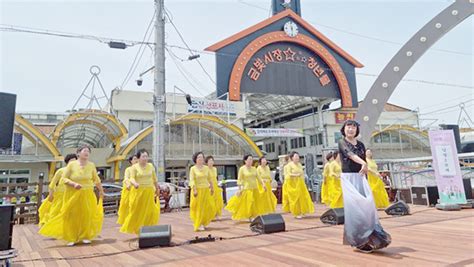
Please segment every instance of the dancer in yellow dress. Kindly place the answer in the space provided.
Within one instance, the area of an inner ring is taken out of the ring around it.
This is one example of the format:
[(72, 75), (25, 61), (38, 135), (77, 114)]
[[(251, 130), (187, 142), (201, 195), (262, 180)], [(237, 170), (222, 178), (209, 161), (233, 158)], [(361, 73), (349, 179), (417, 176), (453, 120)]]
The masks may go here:
[(341, 183), (341, 173), (342, 173), (340, 160), (340, 156), (338, 151), (334, 151), (333, 154), (334, 159), (331, 163), (329, 167), (328, 174), (330, 177), (331, 182), (332, 180), (332, 185), (330, 189), (330, 198), (331, 200), (329, 204), (330, 208), (343, 208), (344, 204), (343, 193)]
[(261, 205), (263, 214), (269, 214), (275, 212), (277, 204), (277, 200), (272, 190), (271, 183), (272, 180), (268, 163), (265, 157), (261, 157), (259, 160), (259, 165), (257, 168), (257, 174), (259, 178), (264, 183), (265, 189), (259, 186), (259, 190), (262, 195), (261, 201)]
[(148, 162), (149, 159), (147, 150), (142, 149), (137, 152), (138, 163), (133, 165), (130, 171), (130, 182), (132, 186), (129, 196), (130, 207), (129, 212), (119, 231), (123, 233), (138, 234), (142, 226), (153, 226), (158, 224), (160, 216), (160, 204), (159, 197), (160, 191), (154, 166)]
[(203, 152), (198, 152), (193, 155), (194, 166), (190, 168), (189, 177), (189, 186), (192, 192), (190, 203), (190, 218), (193, 222), (194, 231), (204, 231), (206, 226), (215, 218), (216, 210), (215, 199), (213, 198), (214, 188), (210, 170), (205, 164), (205, 158)]
[(371, 150), (367, 148), (366, 153), (366, 160), (368, 168), (368, 173), (367, 173), (369, 185), (372, 191), (375, 204), (378, 209), (382, 209), (389, 206), (389, 200), (388, 195), (385, 189), (385, 185), (377, 169), (377, 164), (373, 159)]
[(289, 200), (287, 195), (286, 194), (287, 190), (285, 188), (287, 184), (284, 182), (287, 176), (287, 172), (290, 160), (289, 155), (286, 155), (284, 159), (284, 163), (283, 168), (281, 175), (283, 181), (282, 190), (282, 209), (285, 210), (289, 210)]
[(308, 191), (305, 183), (303, 167), (299, 161), (300, 159), (298, 152), (291, 152), (289, 156), (290, 162), (288, 165), (285, 180), (284, 192), (283, 194), (287, 196), (288, 200), (288, 205), (284, 207), (284, 212), (290, 212), (298, 219), (300, 219), (307, 214), (314, 213), (314, 205), (311, 199), (310, 195)]
[(63, 167), (57, 170), (55, 174), (48, 187), (49, 189), (49, 194), (47, 198), (43, 202), (38, 210), (40, 219), (39, 224), (40, 227), (46, 223), (49, 219), (55, 216), (60, 213), (63, 203), (64, 193), (66, 188), (64, 183), (61, 179), (68, 163), (78, 159), (76, 154), (67, 154), (64, 160), (66, 166)]
[(239, 190), (236, 195), (231, 197), (225, 209), (229, 211), (232, 215), (232, 220), (251, 220), (256, 217), (263, 214), (261, 206), (261, 195), (259, 191), (257, 183), (261, 183), (263, 189), (267, 190), (261, 179), (258, 177), (256, 168), (252, 166), (253, 162), (253, 157), (250, 155), (245, 155), (243, 159), (246, 164), (240, 168), (238, 174), (238, 180)]
[(223, 195), (223, 189), (218, 186), (217, 175), (217, 169), (214, 165), (214, 160), (213, 156), (207, 156), (205, 160), (205, 162), (207, 165), (209, 169), (210, 174), (213, 187), (213, 192), (212, 196), (215, 202), (216, 213), (215, 218), (215, 219), (219, 219), (219, 217), (222, 213), (222, 209), (224, 208)]
[(131, 186), (130, 179), (130, 171), (133, 165), (137, 163), (138, 159), (136, 155), (132, 155), (128, 160), (130, 164), (130, 166), (125, 169), (123, 182), (122, 183), (122, 188), (119, 209), (117, 213), (118, 216), (117, 223), (118, 224), (122, 225), (128, 215), (130, 207), (130, 203), (129, 198)]
[[(102, 204), (103, 194), (103, 189), (94, 164), (88, 160), (91, 150), (89, 147), (84, 145), (77, 150), (78, 160), (69, 163), (66, 168), (62, 177), (62, 181), (66, 186), (63, 202), (63, 205), (59, 214), (53, 217), (40, 229), (39, 233), (45, 236), (64, 240), (68, 242), (68, 246), (72, 246), (76, 243), (81, 242), (88, 244), (101, 232), (103, 221), (103, 209)], [(94, 192), (94, 184), (99, 190), (99, 202)]]
[(330, 152), (326, 155), (326, 162), (324, 165), (322, 174), (323, 178), (321, 190), (321, 203), (329, 205), (331, 200), (330, 197), (330, 189), (332, 186), (332, 181), (330, 176), (329, 175), (329, 167), (331, 163), (333, 160), (333, 154), (334, 153)]

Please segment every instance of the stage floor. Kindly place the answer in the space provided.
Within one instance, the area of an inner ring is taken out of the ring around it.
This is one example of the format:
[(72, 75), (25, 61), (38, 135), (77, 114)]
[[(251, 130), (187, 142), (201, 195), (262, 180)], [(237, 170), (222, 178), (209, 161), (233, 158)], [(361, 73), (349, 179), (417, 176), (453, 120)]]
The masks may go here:
[(210, 234), (216, 237), (231, 238), (219, 241), (162, 248), (139, 250), (136, 236), (118, 233), (119, 226), (115, 224), (116, 217), (106, 217), (101, 236), (90, 245), (79, 245), (72, 247), (65, 247), (64, 242), (42, 237), (37, 233), (38, 227), (34, 225), (14, 225), (13, 246), (18, 250), (19, 256), (13, 260), (13, 266), (146, 266), (154, 265), (185, 266), (270, 266), (297, 266), (396, 265), (439, 266), (450, 265), (461, 266), (465, 265), (474, 266), (474, 209), (447, 212), (421, 206), (411, 206), (412, 215), (400, 217), (388, 217), (383, 211), (379, 211), (382, 225), (392, 235), (392, 245), (384, 250), (369, 254), (355, 252), (350, 247), (342, 245), (343, 226), (328, 226), (321, 223), (318, 217), (327, 209), (321, 205), (316, 205), (316, 214), (299, 220), (288, 214), (283, 214), (286, 224), (287, 232), (264, 235), (256, 235), (249, 230), (249, 223), (231, 221), (229, 214), (225, 212), (221, 220), (212, 223), (206, 232), (193, 232), (187, 210), (162, 214), (160, 224), (171, 224), (173, 233), (172, 242), (178, 244), (198, 236), (203, 237)]

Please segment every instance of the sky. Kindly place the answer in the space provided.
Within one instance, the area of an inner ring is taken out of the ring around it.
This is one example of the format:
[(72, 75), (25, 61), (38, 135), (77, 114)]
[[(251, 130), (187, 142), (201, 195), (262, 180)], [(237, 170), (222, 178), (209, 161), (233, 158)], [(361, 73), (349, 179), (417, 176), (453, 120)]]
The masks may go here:
[[(151, 72), (144, 76), (143, 86), (139, 87), (135, 81), (139, 74), (153, 65), (153, 54), (149, 47), (143, 46), (143, 54), (128, 82), (122, 85), (141, 46), (136, 45), (123, 50), (110, 48), (99, 41), (15, 32), (0, 31), (0, 91), (17, 94), (17, 111), (63, 112), (72, 108), (91, 77), (89, 69), (93, 64), (101, 68), (99, 78), (107, 94), (118, 86), (126, 90), (153, 91), (153, 76)], [(301, 0), (302, 17), (339, 46), (366, 66), (357, 70), (358, 99), (362, 100), (379, 73), (407, 40), (437, 14), (453, 2), (443, 0), (421, 1), (319, 1)], [(195, 97), (202, 97), (215, 91), (215, 55), (202, 50), (207, 47), (271, 16), (269, 0), (238, 0), (194, 1), (164, 0), (167, 12), (190, 48), (200, 54), (202, 69), (196, 60), (186, 61), (191, 52), (176, 47), (185, 47), (177, 33), (169, 22), (165, 25), (165, 41), (169, 50), (166, 54), (166, 90), (171, 93), (175, 85)], [(474, 119), (473, 58), (474, 22), (471, 16), (443, 37), (414, 65), (404, 78), (417, 81), (402, 81), (388, 102), (415, 110), (419, 109), (422, 125), (434, 125), (442, 123), (457, 123), (460, 112), (459, 104), (463, 103), (469, 115)], [(153, 1), (12, 1), (0, 0), (0, 25), (10, 25), (119, 39), (142, 41), (146, 30), (154, 14)], [(438, 85), (447, 83), (460, 86)], [(470, 126), (464, 121), (461, 126)]]

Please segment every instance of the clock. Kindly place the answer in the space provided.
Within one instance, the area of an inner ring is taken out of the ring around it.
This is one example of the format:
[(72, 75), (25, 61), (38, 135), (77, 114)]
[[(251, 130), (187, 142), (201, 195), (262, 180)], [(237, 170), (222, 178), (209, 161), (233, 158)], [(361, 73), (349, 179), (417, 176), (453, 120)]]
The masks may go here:
[(295, 37), (298, 33), (298, 27), (294, 22), (290, 21), (289, 21), (284, 24), (284, 32), (290, 37)]

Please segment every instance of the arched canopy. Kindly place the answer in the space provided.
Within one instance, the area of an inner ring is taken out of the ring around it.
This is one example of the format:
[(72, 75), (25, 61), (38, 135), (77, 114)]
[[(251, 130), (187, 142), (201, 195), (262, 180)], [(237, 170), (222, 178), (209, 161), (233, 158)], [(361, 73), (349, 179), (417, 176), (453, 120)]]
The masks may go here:
[[(171, 126), (183, 125), (194, 126), (197, 130), (200, 127), (204, 129), (209, 133), (213, 133), (223, 140), (230, 146), (237, 147), (243, 151), (259, 157), (263, 155), (263, 154), (258, 147), (241, 129), (234, 125), (226, 122), (215, 116), (203, 115), (188, 115), (170, 122)], [(109, 163), (124, 160), (131, 151), (142, 141), (148, 136), (153, 133), (153, 128), (151, 125), (135, 134), (122, 143), (122, 146), (106, 161)]]
[(17, 113), (15, 116), (15, 122), (14, 127), (16, 131), (20, 133), (24, 136), (32, 143), (39, 142), (43, 146), (44, 146), (54, 159), (56, 161), (62, 160), (62, 158), (59, 151), (53, 143), (35, 126), (27, 120)]
[(127, 133), (126, 127), (119, 121), (115, 115), (98, 110), (84, 110), (72, 113), (62, 122), (57, 125), (51, 135), (52, 143), (58, 147), (77, 147), (83, 144), (89, 145), (93, 147), (106, 147), (111, 144), (118, 146), (120, 145), (120, 141)]

